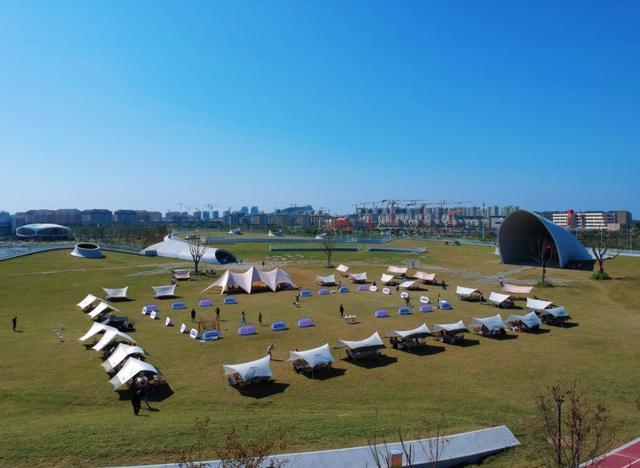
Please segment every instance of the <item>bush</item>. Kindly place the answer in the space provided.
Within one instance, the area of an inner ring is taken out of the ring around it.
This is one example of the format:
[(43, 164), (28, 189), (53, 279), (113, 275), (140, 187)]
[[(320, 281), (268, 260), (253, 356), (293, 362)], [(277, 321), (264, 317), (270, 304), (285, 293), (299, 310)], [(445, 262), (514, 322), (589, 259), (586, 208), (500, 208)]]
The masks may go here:
[(606, 272), (602, 272), (596, 271), (598, 272), (595, 272), (591, 275), (592, 279), (597, 280), (610, 280), (611, 278)]
[(536, 284), (537, 287), (541, 287), (543, 288), (548, 287), (546, 288), (554, 287), (554, 285), (549, 281), (547, 280), (543, 282), (542, 281), (538, 281)]

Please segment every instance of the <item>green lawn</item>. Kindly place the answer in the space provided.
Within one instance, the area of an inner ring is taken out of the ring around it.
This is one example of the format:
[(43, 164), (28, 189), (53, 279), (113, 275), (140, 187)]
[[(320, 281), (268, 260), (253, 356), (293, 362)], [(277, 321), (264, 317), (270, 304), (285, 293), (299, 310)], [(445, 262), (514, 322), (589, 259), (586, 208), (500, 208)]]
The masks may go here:
[[(68, 251), (44, 253), (0, 262), (0, 371), (0, 465), (68, 464), (97, 465), (176, 461), (176, 452), (195, 443), (193, 424), (196, 416), (210, 417), (217, 440), (232, 427), (242, 428), (248, 423), (245, 437), (260, 437), (278, 428), (287, 432), (288, 451), (363, 445), (376, 428), (392, 433), (400, 426), (406, 434), (413, 434), (424, 416), (443, 421), (449, 433), (507, 424), (524, 445), (485, 463), (492, 466), (528, 466), (542, 460), (543, 439), (532, 399), (535, 389), (559, 381), (575, 380), (591, 395), (610, 404), (617, 440), (624, 441), (640, 433), (636, 400), (640, 395), (639, 348), (640, 316), (640, 258), (618, 257), (608, 265), (613, 281), (595, 282), (584, 272), (551, 270), (550, 277), (560, 286), (535, 292), (566, 307), (578, 326), (571, 328), (551, 328), (549, 333), (498, 341), (468, 335), (477, 345), (466, 347), (446, 346), (430, 340), (439, 352), (420, 356), (389, 349), (384, 354), (398, 360), (382, 367), (368, 369), (345, 362), (343, 350), (334, 349), (335, 367), (345, 372), (328, 380), (312, 380), (294, 373), (286, 360), (289, 349), (314, 347), (340, 338), (361, 339), (377, 330), (383, 335), (393, 329), (411, 329), (422, 323), (450, 322), (495, 314), (496, 309), (455, 299), (455, 284), (480, 287), (486, 295), (497, 288), (497, 276), (535, 281), (539, 271), (500, 264), (492, 248), (431, 242), (397, 241), (392, 246), (427, 246), (430, 252), (415, 256), (388, 253), (336, 252), (332, 263), (350, 263), (353, 272), (366, 271), (371, 279), (377, 279), (388, 264), (408, 265), (412, 259), (425, 269), (435, 271), (451, 286), (446, 292), (434, 287), (425, 293), (434, 299), (440, 293), (454, 304), (454, 311), (398, 317), (395, 311), (402, 304), (399, 296), (356, 292), (304, 299), (300, 309), (292, 306), (293, 292), (240, 295), (238, 305), (222, 306), (223, 340), (203, 344), (162, 325), (172, 300), (153, 301), (150, 286), (169, 284), (170, 270), (186, 262), (111, 253), (103, 260), (85, 260), (72, 257)], [(175, 392), (169, 399), (153, 404), (160, 410), (135, 419), (128, 401), (118, 399), (100, 365), (99, 355), (76, 341), (92, 324), (75, 306), (87, 293), (101, 294), (101, 287), (121, 287), (127, 285), (133, 301), (117, 304), (121, 311), (136, 321), (135, 339), (149, 353), (148, 361), (160, 368)], [(299, 285), (317, 291), (314, 276), (328, 273), (323, 252), (268, 252), (268, 244), (238, 244), (226, 247), (243, 260), (283, 265)], [(243, 396), (227, 385), (222, 375), (222, 365), (261, 358), (270, 342), (275, 345), (273, 373), (282, 391), (262, 398)], [(291, 330), (274, 334), (266, 325), (253, 337), (236, 336), (241, 309), (257, 327), (257, 312), (262, 311), (265, 321), (287, 320)], [(220, 295), (200, 292), (209, 282), (202, 280), (179, 284), (178, 295), (192, 307), (200, 297), (211, 297), (220, 305)], [(139, 313), (142, 305), (158, 301), (162, 320), (153, 322)], [(356, 313), (361, 323), (352, 327), (339, 320), (338, 307), (343, 302), (347, 313)], [(317, 326), (299, 330), (294, 323), (302, 316), (312, 316)], [(66, 342), (59, 343), (51, 328), (62, 321)], [(390, 319), (373, 319), (374, 310), (385, 307), (393, 313)], [(188, 310), (170, 313), (177, 325), (187, 320)], [(10, 319), (17, 313), (19, 333), (12, 333)], [(201, 309), (198, 316), (213, 318), (213, 312)]]

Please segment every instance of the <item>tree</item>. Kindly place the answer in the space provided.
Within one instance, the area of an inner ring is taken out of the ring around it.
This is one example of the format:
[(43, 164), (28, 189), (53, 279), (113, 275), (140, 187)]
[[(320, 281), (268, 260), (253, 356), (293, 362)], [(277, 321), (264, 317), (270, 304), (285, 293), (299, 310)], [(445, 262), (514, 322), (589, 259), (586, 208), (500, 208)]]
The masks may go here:
[[(535, 397), (536, 406), (547, 438), (549, 450), (547, 454), (550, 466), (567, 467), (577, 467), (582, 462), (595, 458), (606, 450), (613, 439), (608, 427), (608, 409), (606, 405), (589, 401), (579, 390), (575, 382), (564, 388), (559, 384), (536, 392)], [(565, 409), (561, 411), (564, 403)]]
[(605, 262), (615, 258), (621, 253), (619, 251), (612, 255), (608, 255), (609, 249), (609, 239), (608, 235), (603, 237), (601, 230), (600, 236), (593, 237), (591, 246), (592, 252), (598, 264), (599, 271), (592, 276), (596, 279), (610, 279), (609, 275), (605, 271)]
[(547, 267), (557, 259), (557, 251), (554, 242), (549, 238), (544, 236), (540, 236), (532, 239), (530, 249), (530, 253), (532, 260), (542, 268), (542, 273), (540, 283), (541, 286), (547, 285), (546, 278), (546, 273)]
[(322, 244), (327, 260), (327, 267), (332, 267), (331, 259), (334, 247), (333, 242), (325, 235), (322, 239)]
[(196, 237), (194, 241), (189, 243), (189, 251), (192, 257), (194, 264), (196, 275), (198, 272), (198, 268), (199, 264), (206, 253), (209, 247), (204, 243), (200, 237)]

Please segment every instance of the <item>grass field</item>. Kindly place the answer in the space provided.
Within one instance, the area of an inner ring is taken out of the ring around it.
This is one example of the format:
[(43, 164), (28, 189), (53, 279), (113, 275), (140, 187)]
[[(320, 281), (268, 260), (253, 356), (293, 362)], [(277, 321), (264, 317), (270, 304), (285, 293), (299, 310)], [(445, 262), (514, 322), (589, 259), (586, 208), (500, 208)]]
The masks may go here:
[[(153, 301), (150, 286), (168, 284), (171, 270), (188, 262), (111, 253), (103, 260), (74, 259), (68, 251), (48, 252), (0, 262), (0, 371), (0, 463), (5, 466), (51, 464), (96, 465), (175, 461), (177, 451), (194, 444), (194, 418), (208, 415), (217, 440), (232, 427), (242, 429), (244, 437), (255, 438), (280, 428), (287, 433), (287, 451), (363, 445), (376, 429), (394, 433), (400, 426), (406, 435), (416, 432), (423, 417), (443, 421), (448, 433), (506, 424), (522, 442), (522, 447), (487, 460), (488, 466), (529, 466), (541, 463), (544, 441), (532, 399), (535, 389), (560, 381), (575, 380), (591, 396), (610, 405), (617, 440), (624, 441), (640, 433), (636, 400), (640, 395), (640, 345), (640, 258), (618, 257), (608, 265), (614, 281), (593, 282), (585, 272), (551, 270), (550, 277), (558, 285), (535, 293), (566, 307), (577, 326), (570, 328), (545, 327), (551, 332), (499, 341), (467, 335), (473, 345), (459, 348), (432, 341), (433, 353), (414, 355), (391, 349), (384, 350), (392, 363), (371, 369), (344, 361), (344, 350), (333, 350), (339, 375), (325, 380), (312, 380), (293, 372), (286, 360), (289, 349), (314, 347), (340, 338), (361, 339), (377, 330), (382, 334), (395, 330), (496, 314), (492, 307), (455, 300), (455, 284), (480, 287), (486, 295), (497, 288), (497, 276), (534, 283), (538, 270), (501, 265), (492, 248), (429, 242), (396, 241), (391, 246), (427, 246), (429, 253), (413, 256), (385, 253), (335, 252), (332, 263), (350, 263), (353, 272), (366, 271), (370, 279), (377, 279), (388, 264), (408, 265), (411, 260), (447, 281), (451, 289), (431, 288), (425, 293), (434, 299), (440, 293), (454, 304), (454, 311), (397, 316), (394, 311), (403, 303), (397, 295), (349, 293), (303, 299), (299, 309), (292, 305), (294, 292), (240, 295), (238, 305), (222, 306), (223, 340), (202, 344), (139, 314), (144, 303), (159, 302), (161, 319), (169, 313), (170, 300)], [(159, 411), (134, 418), (129, 401), (118, 399), (100, 365), (99, 355), (76, 341), (92, 324), (75, 306), (87, 293), (101, 294), (101, 287), (127, 286), (133, 301), (117, 304), (121, 311), (136, 321), (135, 339), (149, 353), (148, 360), (161, 369), (175, 394), (154, 405)], [(328, 273), (322, 252), (271, 255), (266, 244), (238, 244), (228, 248), (245, 261), (283, 265), (299, 285), (316, 291), (314, 276)], [(261, 358), (270, 342), (275, 345), (273, 369), (277, 392), (261, 398), (240, 395), (222, 378), (222, 365)], [(221, 304), (219, 295), (199, 292), (209, 283), (203, 280), (179, 284), (178, 294), (190, 309), (169, 314), (179, 326), (200, 297), (210, 297)], [(258, 335), (243, 338), (236, 335), (241, 309), (258, 328)], [(257, 325), (257, 312), (262, 311), (265, 323), (285, 319), (292, 329), (277, 334)], [(339, 320), (339, 303), (343, 303), (347, 313), (356, 313), (361, 323), (350, 326)], [(316, 327), (298, 330), (294, 322), (302, 316), (314, 317)], [(62, 321), (66, 342), (59, 343), (51, 328)], [(374, 320), (373, 311), (388, 307), (393, 317)], [(10, 319), (17, 313), (19, 333), (12, 333)], [(198, 316), (212, 319), (214, 312), (199, 309)]]

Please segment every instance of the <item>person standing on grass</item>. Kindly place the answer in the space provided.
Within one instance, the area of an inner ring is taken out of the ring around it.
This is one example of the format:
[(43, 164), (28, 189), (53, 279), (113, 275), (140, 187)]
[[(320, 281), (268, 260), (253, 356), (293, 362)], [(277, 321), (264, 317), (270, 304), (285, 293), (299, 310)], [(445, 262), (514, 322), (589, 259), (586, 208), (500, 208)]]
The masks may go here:
[(138, 416), (140, 411), (141, 405), (140, 397), (137, 391), (134, 390), (133, 395), (131, 399), (134, 415)]
[(147, 377), (143, 376), (140, 380), (139, 386), (140, 385), (139, 390), (142, 400), (146, 405), (148, 410), (152, 409), (148, 401), (149, 385), (149, 381)]
[(499, 277), (499, 283), (501, 287), (504, 287), (504, 284), (503, 277)]
[(191, 321), (194, 322), (195, 322), (196, 314), (196, 312), (195, 308), (192, 308), (191, 313)]
[(258, 314), (258, 321), (261, 326), (262, 324), (262, 314), (260, 311)]
[(246, 318), (245, 313), (243, 310), (241, 313), (241, 324), (246, 324)]
[(340, 314), (340, 317), (343, 318), (344, 316), (344, 309), (343, 304), (340, 304), (339, 310)]
[(216, 319), (219, 323), (220, 317), (220, 308), (218, 307), (217, 306), (215, 311), (216, 315)]
[(14, 332), (16, 331), (17, 321), (17, 316), (14, 316), (12, 319), (12, 328)]

